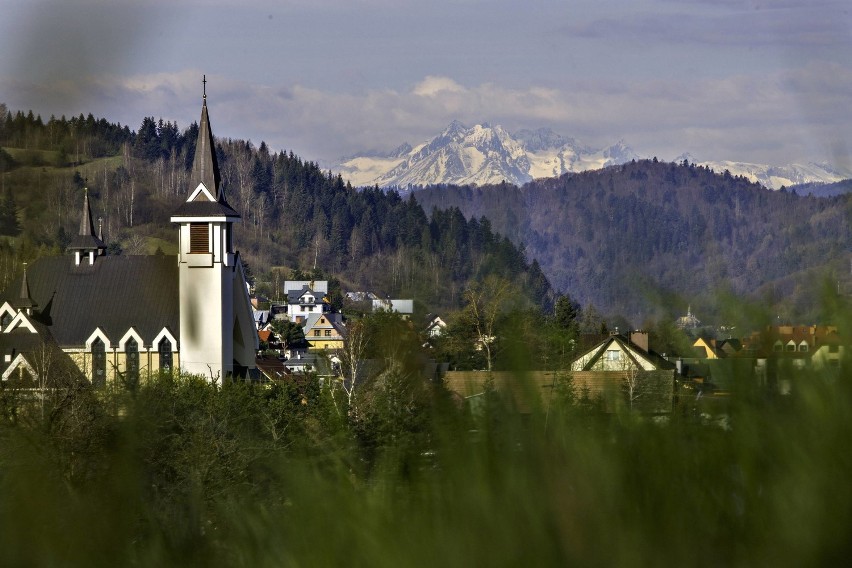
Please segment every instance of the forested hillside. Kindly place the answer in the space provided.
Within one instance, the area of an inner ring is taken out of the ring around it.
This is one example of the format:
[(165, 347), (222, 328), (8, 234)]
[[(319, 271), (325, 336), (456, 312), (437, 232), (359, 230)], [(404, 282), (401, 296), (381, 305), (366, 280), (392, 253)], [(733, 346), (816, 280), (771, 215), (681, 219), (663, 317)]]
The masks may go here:
[(489, 217), (494, 229), (525, 245), (528, 256), (536, 258), (556, 289), (568, 292), (582, 303), (591, 303), (609, 314), (623, 314), (636, 323), (650, 316), (681, 314), (690, 302), (701, 318), (722, 318), (728, 292), (765, 301), (774, 317), (809, 320), (826, 319), (819, 311), (823, 290), (844, 290), (849, 286), (850, 201), (848, 197), (819, 198), (782, 191), (769, 191), (742, 178), (689, 164), (662, 163), (655, 160), (638, 162), (553, 179), (539, 180), (518, 188), (511, 185), (431, 188), (414, 194), (427, 211), (434, 207), (459, 207), (469, 218)]
[[(493, 274), (510, 275), (537, 303), (550, 301), (550, 286), (536, 264), (529, 265), (521, 248), (492, 231), (488, 222), (468, 221), (457, 208), (426, 215), (418, 202), (374, 189), (359, 191), (290, 152), (271, 153), (263, 142), (257, 147), (245, 140), (218, 140), (217, 152), (226, 198), (242, 215), (234, 240), (261, 286), (274, 295), (276, 282), (298, 270), (340, 279), (351, 289), (366, 289), (395, 297), (412, 297), (430, 309), (457, 307), (469, 282)], [(88, 188), (95, 217), (102, 219), (105, 238), (112, 254), (176, 252), (176, 233), (168, 218), (188, 193), (187, 181), (197, 133), (196, 123), (183, 131), (175, 124), (146, 117), (137, 132), (92, 117), (52, 118), (46, 122), (33, 113), (0, 113), (0, 289), (19, 271), (22, 262), (46, 254), (60, 254), (78, 228), (84, 187)]]

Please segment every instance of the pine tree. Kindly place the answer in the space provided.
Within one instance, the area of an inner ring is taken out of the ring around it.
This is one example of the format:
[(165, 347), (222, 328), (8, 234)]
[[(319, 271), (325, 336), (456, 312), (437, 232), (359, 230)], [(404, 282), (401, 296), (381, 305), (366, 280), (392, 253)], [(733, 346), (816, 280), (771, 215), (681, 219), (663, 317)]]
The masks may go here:
[(17, 206), (10, 189), (7, 188), (4, 193), (2, 201), (0, 201), (0, 234), (12, 236), (16, 236), (20, 233), (21, 228), (17, 218)]

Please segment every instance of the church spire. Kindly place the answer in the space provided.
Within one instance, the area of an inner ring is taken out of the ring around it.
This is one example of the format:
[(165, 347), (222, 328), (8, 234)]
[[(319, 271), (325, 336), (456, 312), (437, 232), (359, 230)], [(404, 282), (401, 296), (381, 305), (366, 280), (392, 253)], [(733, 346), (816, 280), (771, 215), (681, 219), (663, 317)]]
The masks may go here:
[(27, 276), (27, 263), (23, 263), (24, 269), (21, 283), (21, 287), (19, 297), (16, 301), (14, 307), (20, 310), (24, 310), (28, 315), (31, 314), (32, 308), (37, 307), (37, 304), (31, 299)]
[(207, 107), (206, 84), (206, 74), (203, 80), (203, 101), (193, 164), (191, 179), (193, 186), (202, 183), (210, 194), (219, 202), (224, 202), (224, 196), (219, 192), (220, 174), (216, 157), (215, 144), (210, 125)]
[(70, 245), (68, 248), (75, 251), (75, 264), (80, 264), (81, 254), (89, 253), (90, 260), (90, 264), (94, 263), (94, 256), (103, 254), (106, 248), (102, 239), (96, 236), (94, 226), (88, 195), (88, 189), (85, 188), (82, 213), (79, 228), (78, 234), (74, 236)]
[(88, 188), (84, 188), (84, 200), (83, 209), (80, 226), (78, 234), (80, 236), (90, 236), (95, 237), (95, 234), (92, 216), (88, 196)]

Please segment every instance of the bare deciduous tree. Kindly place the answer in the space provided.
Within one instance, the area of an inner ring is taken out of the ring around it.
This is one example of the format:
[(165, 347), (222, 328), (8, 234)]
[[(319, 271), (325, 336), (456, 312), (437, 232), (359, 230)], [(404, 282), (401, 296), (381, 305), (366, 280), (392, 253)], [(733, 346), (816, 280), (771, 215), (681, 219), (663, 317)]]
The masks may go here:
[(351, 416), (353, 409), (353, 403), (363, 358), (369, 340), (366, 327), (361, 321), (351, 322), (347, 327), (341, 352), (341, 363), (338, 369), (338, 384), (346, 395), (348, 412)]
[(496, 340), (496, 324), (510, 293), (511, 283), (506, 279), (495, 277), (489, 277), (481, 284), (476, 284), (468, 288), (464, 293), (464, 297), (467, 304), (465, 310), (475, 329), (478, 343), (485, 352), (486, 357), (487, 371), (491, 372), (493, 361), (493, 347)]

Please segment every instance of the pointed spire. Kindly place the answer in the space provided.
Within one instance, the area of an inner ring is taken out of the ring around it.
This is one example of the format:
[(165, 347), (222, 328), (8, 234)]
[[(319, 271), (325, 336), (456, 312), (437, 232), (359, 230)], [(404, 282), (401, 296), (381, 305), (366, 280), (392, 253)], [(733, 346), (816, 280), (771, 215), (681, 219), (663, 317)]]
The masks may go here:
[(26, 310), (29, 314), (32, 308), (36, 307), (38, 305), (31, 299), (29, 288), (27, 274), (27, 263), (23, 263), (24, 268), (19, 297), (15, 303), (14, 307), (19, 309)]
[(83, 207), (78, 234), (73, 239), (69, 247), (71, 250), (93, 250), (98, 251), (106, 248), (104, 242), (95, 233), (92, 214), (88, 196), (88, 188), (85, 188)]
[(239, 219), (240, 215), (228, 204), (225, 195), (220, 186), (220, 174), (216, 156), (215, 143), (210, 125), (206, 100), (206, 75), (203, 80), (204, 85), (202, 111), (198, 132), (191, 176), (189, 180), (188, 195), (186, 201), (175, 211), (171, 222), (184, 223), (187, 217), (220, 217), (227, 218), (229, 223)]
[(215, 150), (215, 143), (210, 125), (206, 101), (206, 74), (203, 80), (203, 102), (191, 178), (192, 187), (189, 189), (194, 190), (198, 183), (203, 183), (206, 188), (218, 201), (223, 202), (225, 198), (219, 193), (220, 175)]
[(95, 236), (92, 216), (88, 196), (88, 188), (84, 188), (84, 201), (80, 227), (78, 235), (83, 236)]

